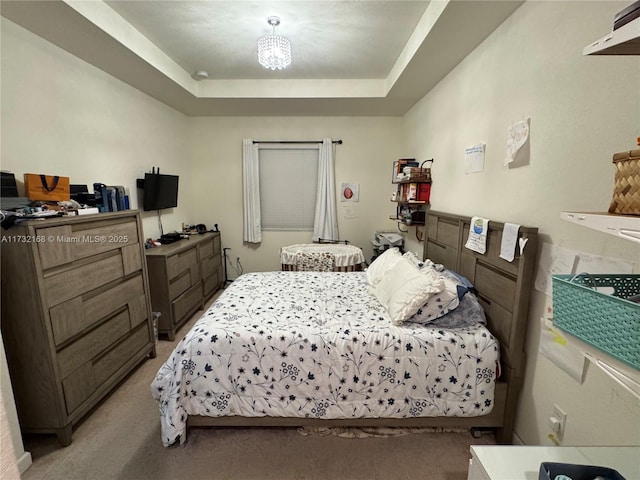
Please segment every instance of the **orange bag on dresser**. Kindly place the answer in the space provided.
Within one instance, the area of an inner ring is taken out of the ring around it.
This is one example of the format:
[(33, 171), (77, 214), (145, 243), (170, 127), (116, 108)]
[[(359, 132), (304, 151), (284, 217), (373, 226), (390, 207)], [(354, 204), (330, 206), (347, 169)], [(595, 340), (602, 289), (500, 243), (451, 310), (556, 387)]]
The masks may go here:
[(70, 200), (70, 181), (69, 177), (24, 173), (25, 194), (30, 200), (37, 201), (47, 201), (54, 202)]

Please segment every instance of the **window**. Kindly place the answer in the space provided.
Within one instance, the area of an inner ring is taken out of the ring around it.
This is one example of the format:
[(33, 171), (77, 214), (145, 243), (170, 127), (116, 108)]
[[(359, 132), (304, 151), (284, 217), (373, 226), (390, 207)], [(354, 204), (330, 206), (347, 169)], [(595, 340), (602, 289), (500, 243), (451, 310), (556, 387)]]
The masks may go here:
[(303, 231), (313, 231), (314, 224), (317, 184), (319, 149), (319, 145), (295, 145), (276, 144), (272, 145), (259, 145), (259, 162), (260, 202), (262, 230)]

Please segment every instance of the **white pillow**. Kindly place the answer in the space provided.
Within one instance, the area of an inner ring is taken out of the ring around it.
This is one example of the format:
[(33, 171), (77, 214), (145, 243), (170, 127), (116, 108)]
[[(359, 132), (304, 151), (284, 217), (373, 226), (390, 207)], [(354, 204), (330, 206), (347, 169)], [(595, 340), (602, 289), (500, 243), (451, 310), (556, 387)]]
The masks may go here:
[(408, 258), (401, 258), (378, 283), (373, 289), (375, 295), (378, 300), (386, 309), (394, 324), (399, 325), (413, 315), (433, 296), (441, 292), (445, 287), (444, 278), (433, 269), (421, 270)]
[(402, 255), (407, 258), (413, 262), (419, 269), (426, 268), (434, 268), (439, 271), (442, 271), (444, 267), (442, 265), (436, 264), (430, 259), (421, 260), (414, 252), (408, 251)]
[(400, 253), (398, 248), (394, 247), (386, 250), (373, 261), (366, 271), (367, 276), (367, 280), (370, 286), (374, 287), (376, 285), (380, 282), (392, 267), (402, 259), (402, 254)]
[(457, 289), (457, 284), (455, 280), (444, 276), (444, 289), (440, 292), (434, 295), (427, 300), (425, 304), (419, 307), (415, 314), (410, 317), (407, 321), (425, 324), (437, 319), (457, 308), (460, 302)]

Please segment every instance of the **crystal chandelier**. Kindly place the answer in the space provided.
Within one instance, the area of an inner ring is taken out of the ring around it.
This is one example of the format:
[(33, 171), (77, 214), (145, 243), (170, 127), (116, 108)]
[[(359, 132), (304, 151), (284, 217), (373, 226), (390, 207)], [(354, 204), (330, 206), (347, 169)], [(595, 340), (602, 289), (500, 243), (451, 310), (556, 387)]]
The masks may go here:
[(272, 26), (272, 33), (259, 38), (258, 41), (258, 60), (261, 65), (272, 70), (280, 70), (291, 64), (291, 48), (289, 40), (283, 36), (275, 34), (275, 27), (280, 24), (280, 18), (273, 16), (267, 18), (268, 24)]

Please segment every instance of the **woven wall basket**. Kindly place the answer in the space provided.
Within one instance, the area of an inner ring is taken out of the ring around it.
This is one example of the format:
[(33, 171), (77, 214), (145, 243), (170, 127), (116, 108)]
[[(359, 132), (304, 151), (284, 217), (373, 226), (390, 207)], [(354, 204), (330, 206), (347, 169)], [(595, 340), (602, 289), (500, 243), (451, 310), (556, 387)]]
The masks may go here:
[(640, 215), (640, 149), (614, 154), (613, 158), (613, 162), (616, 168), (614, 190), (612, 201), (609, 208), (609, 213), (637, 215)]

